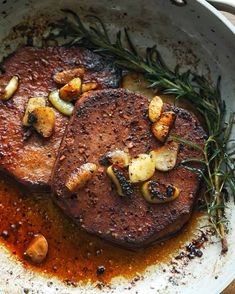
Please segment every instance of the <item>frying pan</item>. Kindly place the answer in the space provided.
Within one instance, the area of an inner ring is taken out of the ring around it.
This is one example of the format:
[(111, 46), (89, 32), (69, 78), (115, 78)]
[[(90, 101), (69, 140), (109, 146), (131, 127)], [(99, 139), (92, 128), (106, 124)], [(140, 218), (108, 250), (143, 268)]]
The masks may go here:
[[(132, 37), (139, 49), (156, 44), (168, 64), (172, 67), (179, 63), (185, 68), (190, 68), (215, 80), (220, 74), (222, 78), (221, 90), (228, 109), (235, 109), (235, 63), (234, 59), (235, 45), (235, 29), (229, 21), (211, 5), (204, 0), (171, 1), (167, 0), (150, 0), (146, 1), (138, 0), (123, 1), (103, 0), (98, 1), (90, 0), (69, 0), (65, 1), (51, 0), (7, 0), (0, 3), (0, 41), (0, 56), (4, 57), (16, 48), (22, 41), (21, 36), (8, 37), (12, 27), (24, 21), (30, 22), (34, 20), (39, 26), (49, 20), (62, 18), (61, 8), (69, 8), (84, 16), (92, 11), (104, 21), (111, 32), (127, 26), (132, 33)], [(162, 269), (169, 266), (165, 264), (157, 265), (147, 269), (143, 274), (144, 278), (133, 287), (128, 289), (129, 282), (123, 279), (116, 279), (111, 289), (105, 288), (97, 291), (92, 284), (75, 288), (69, 288), (55, 278), (49, 278), (36, 273), (30, 272), (22, 267), (20, 263), (15, 260), (4, 247), (0, 247), (0, 293), (24, 293), (23, 289), (27, 288), (32, 293), (94, 293), (98, 291), (104, 293), (212, 293), (220, 293), (235, 277), (235, 206), (231, 203), (226, 211), (229, 221), (229, 231), (228, 236), (229, 250), (226, 255), (220, 255), (220, 243), (216, 238), (205, 247), (202, 258), (191, 262), (183, 267), (182, 273), (172, 277), (167, 269), (164, 273)], [(234, 0), (228, 1), (215, 1), (209, 1), (217, 7), (235, 13), (235, 5)], [(202, 226), (207, 221), (202, 220)], [(48, 280), (54, 282), (48, 284)]]

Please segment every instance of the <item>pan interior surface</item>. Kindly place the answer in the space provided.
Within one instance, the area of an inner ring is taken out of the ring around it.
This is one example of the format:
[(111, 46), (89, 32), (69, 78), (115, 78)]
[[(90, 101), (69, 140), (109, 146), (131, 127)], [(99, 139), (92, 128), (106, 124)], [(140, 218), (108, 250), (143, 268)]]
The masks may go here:
[[(13, 31), (12, 28), (21, 24), (27, 24), (33, 28), (32, 33), (39, 46), (49, 22), (63, 17), (62, 8), (68, 8), (76, 12), (82, 17), (92, 13), (99, 16), (107, 26), (111, 34), (124, 27), (128, 28), (134, 42), (140, 51), (147, 47), (156, 44), (158, 49), (171, 68), (180, 63), (184, 69), (190, 68), (199, 74), (204, 74), (214, 82), (218, 76), (222, 77), (221, 86), (222, 94), (226, 102), (228, 109), (235, 109), (235, 77), (234, 73), (235, 65), (234, 57), (235, 47), (234, 32), (223, 22), (223, 18), (218, 16), (216, 11), (203, 1), (188, 1), (187, 5), (180, 7), (167, 0), (131, 1), (120, 1), (105, 0), (95, 1), (89, 0), (71, 1), (50, 1), (18, 0), (14, 1), (8, 1), (0, 6), (1, 23), (0, 40), (0, 58), (3, 58), (12, 52), (26, 41), (24, 31), (18, 29)], [(163, 272), (163, 267), (158, 265), (148, 268), (144, 274), (144, 279), (138, 282), (129, 290), (127, 280), (118, 277), (112, 287), (102, 289), (102, 293), (198, 293), (199, 290), (210, 293), (219, 293), (235, 276), (234, 266), (235, 262), (235, 249), (233, 245), (235, 238), (235, 207), (230, 203), (227, 214), (230, 221), (229, 226), (228, 241), (230, 245), (227, 255), (221, 256), (219, 240), (215, 238), (203, 251), (203, 257), (199, 260), (192, 260), (185, 268), (183, 275), (178, 274), (170, 281), (169, 271)], [(48, 284), (48, 277), (27, 271), (10, 255), (2, 245), (0, 252), (0, 262), (5, 265), (1, 270), (0, 289), (14, 293), (23, 289), (29, 289), (34, 293), (55, 293), (57, 288), (59, 293), (97, 293), (97, 289), (90, 285), (75, 288), (69, 287), (52, 277), (53, 284)], [(206, 225), (207, 221), (203, 219), (201, 226)], [(233, 128), (233, 138), (235, 133)]]

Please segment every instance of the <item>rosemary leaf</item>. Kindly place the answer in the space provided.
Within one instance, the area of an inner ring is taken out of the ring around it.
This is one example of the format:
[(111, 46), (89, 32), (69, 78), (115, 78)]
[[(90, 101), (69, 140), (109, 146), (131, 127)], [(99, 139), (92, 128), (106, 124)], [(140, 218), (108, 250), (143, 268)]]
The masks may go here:
[(181, 137), (174, 136), (170, 136), (169, 139), (180, 143), (184, 143), (183, 144), (193, 148), (196, 150), (197, 150), (203, 153), (203, 149), (198, 145), (188, 140), (180, 138)]

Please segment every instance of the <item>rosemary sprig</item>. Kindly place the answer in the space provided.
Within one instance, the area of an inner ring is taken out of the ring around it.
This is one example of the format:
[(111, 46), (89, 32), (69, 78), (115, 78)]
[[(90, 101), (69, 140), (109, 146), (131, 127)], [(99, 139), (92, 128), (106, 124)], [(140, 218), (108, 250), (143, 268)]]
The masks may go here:
[[(188, 159), (180, 163), (185, 167), (199, 174), (204, 179), (206, 187), (205, 196), (210, 223), (220, 238), (222, 243), (222, 253), (228, 250), (224, 225), (225, 221), (224, 212), (225, 199), (227, 189), (231, 190), (231, 195), (235, 198), (235, 164), (232, 158), (234, 151), (229, 149), (230, 137), (231, 132), (234, 121), (234, 113), (231, 113), (227, 125), (225, 122), (226, 106), (220, 94), (220, 77), (215, 88), (203, 76), (199, 76), (189, 71), (185, 72), (181, 72), (178, 65), (174, 70), (169, 69), (161, 57), (155, 46), (146, 49), (146, 54), (144, 57), (139, 54), (132, 42), (127, 30), (124, 29), (125, 38), (127, 46), (124, 45), (120, 30), (117, 34), (114, 43), (111, 40), (105, 26), (99, 18), (95, 16), (88, 16), (95, 21), (95, 25), (89, 27), (85, 26), (77, 14), (69, 10), (63, 10), (70, 15), (72, 19), (66, 18), (54, 24), (59, 31), (59, 36), (72, 37), (72, 44), (81, 44), (100, 53), (113, 57), (117, 65), (123, 68), (136, 71), (142, 73), (146, 79), (151, 83), (150, 87), (156, 88), (164, 94), (170, 94), (175, 95), (176, 99), (184, 98), (191, 102), (204, 118), (207, 128), (208, 134), (208, 138), (203, 149), (191, 142), (177, 138), (173, 139), (199, 150), (203, 155), (203, 160), (199, 160), (195, 158)], [(197, 162), (205, 166), (205, 169), (197, 169), (187, 164)]]

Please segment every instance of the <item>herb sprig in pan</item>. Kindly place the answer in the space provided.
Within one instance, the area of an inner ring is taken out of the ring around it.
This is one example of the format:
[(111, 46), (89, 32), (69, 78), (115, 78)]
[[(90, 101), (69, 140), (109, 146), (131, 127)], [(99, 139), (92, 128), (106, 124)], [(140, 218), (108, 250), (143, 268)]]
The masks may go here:
[[(202, 115), (206, 123), (208, 134), (208, 138), (203, 148), (182, 139), (174, 137), (173, 139), (197, 149), (203, 154), (203, 161), (196, 158), (189, 158), (180, 163), (185, 167), (192, 170), (200, 175), (204, 179), (206, 187), (205, 194), (205, 200), (210, 222), (212, 226), (220, 238), (222, 243), (222, 252), (226, 252), (228, 248), (224, 224), (226, 220), (224, 216), (224, 209), (228, 188), (235, 200), (235, 164), (232, 158), (235, 152), (229, 149), (230, 136), (234, 119), (234, 113), (230, 113), (229, 122), (225, 123), (226, 106), (221, 97), (219, 86), (219, 79), (216, 87), (211, 86), (209, 82), (203, 77), (195, 74), (190, 71), (181, 73), (178, 65), (174, 70), (169, 69), (161, 57), (155, 46), (147, 49), (144, 57), (138, 53), (130, 38), (128, 31), (124, 29), (125, 38), (127, 42), (127, 46), (125, 47), (122, 40), (120, 31), (117, 33), (115, 42), (112, 42), (104, 25), (100, 19), (95, 16), (91, 16), (95, 21), (95, 25), (90, 27), (84, 25), (78, 15), (68, 9), (63, 11), (69, 13), (74, 19), (65, 19), (56, 23), (55, 26), (59, 31), (60, 36), (70, 37), (73, 39), (72, 44), (83, 44), (99, 53), (114, 57), (116, 64), (123, 68), (136, 71), (142, 73), (146, 79), (150, 82), (152, 88), (156, 88), (164, 94), (170, 94), (175, 95), (176, 99), (183, 98), (191, 102)], [(206, 167), (201, 169), (194, 168), (188, 164), (194, 162), (198, 162)]]

